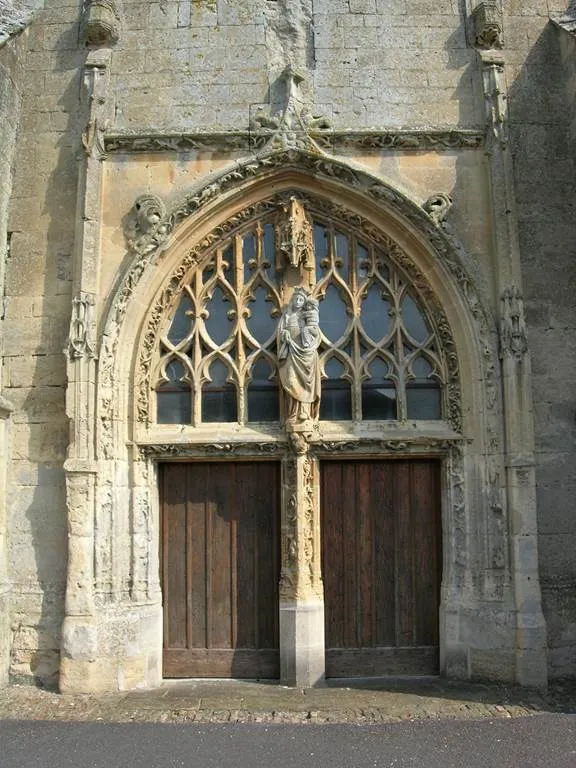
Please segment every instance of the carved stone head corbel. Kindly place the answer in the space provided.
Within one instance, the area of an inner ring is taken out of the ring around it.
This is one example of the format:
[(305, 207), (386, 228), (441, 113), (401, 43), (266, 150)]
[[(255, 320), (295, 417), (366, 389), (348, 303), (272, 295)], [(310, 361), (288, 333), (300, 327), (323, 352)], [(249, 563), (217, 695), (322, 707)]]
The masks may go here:
[(153, 250), (166, 241), (169, 234), (169, 228), (166, 216), (166, 206), (159, 196), (152, 194), (145, 194), (139, 196), (135, 201), (126, 221), (125, 232), (128, 247), (132, 250), (142, 254)]
[(453, 204), (452, 198), (448, 195), (442, 192), (431, 195), (423, 205), (424, 210), (438, 227), (446, 219), (447, 215)]

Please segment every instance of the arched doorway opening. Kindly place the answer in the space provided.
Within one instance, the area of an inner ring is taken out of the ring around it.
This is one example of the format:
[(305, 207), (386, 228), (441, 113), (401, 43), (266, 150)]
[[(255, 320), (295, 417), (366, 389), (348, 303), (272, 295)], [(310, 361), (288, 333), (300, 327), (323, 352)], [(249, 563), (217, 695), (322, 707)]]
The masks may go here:
[[(353, 676), (438, 673), (440, 652), (441, 514), (441, 453), (433, 440), (423, 447), (423, 439), (435, 433), (449, 440), (460, 426), (459, 374), (451, 333), (441, 306), (393, 239), (319, 197), (289, 188), (239, 216), (239, 223), (213, 238), (187, 269), (178, 268), (178, 284), (171, 280), (169, 299), (163, 291), (152, 311), (141, 356), (149, 362), (138, 385), (138, 417), (157, 435), (185, 434), (188, 440), (185, 457), (181, 441), (173, 443), (171, 461), (160, 461), (161, 563), (164, 616), (164, 675), (180, 677), (289, 677), (303, 650), (314, 675)], [(299, 290), (308, 297), (319, 317), (319, 360), (322, 393), (317, 420), (301, 428), (287, 426), (287, 407), (279, 381), (280, 340), (277, 321), (290, 298)], [(219, 463), (194, 454), (195, 440), (203, 440), (202, 451), (217, 454), (220, 435), (227, 435)], [(409, 436), (392, 459), (386, 439), (401, 430)], [(296, 635), (305, 622), (304, 640)]]

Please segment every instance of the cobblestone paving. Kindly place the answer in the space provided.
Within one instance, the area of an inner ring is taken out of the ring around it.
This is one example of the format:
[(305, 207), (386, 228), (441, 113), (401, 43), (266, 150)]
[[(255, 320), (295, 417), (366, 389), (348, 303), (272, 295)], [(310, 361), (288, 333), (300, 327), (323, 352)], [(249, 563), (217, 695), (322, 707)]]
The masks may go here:
[(344, 723), (365, 724), (428, 719), (468, 719), (525, 717), (545, 712), (561, 712), (576, 713), (576, 681), (553, 685), (545, 692), (496, 685), (456, 683), (436, 679), (431, 680), (361, 683), (348, 687), (331, 686), (314, 689), (300, 689), (259, 682), (219, 681), (195, 681), (167, 682), (157, 690), (101, 695), (64, 695), (27, 685), (13, 685), (0, 692), (0, 719), (76, 721), (194, 723)]

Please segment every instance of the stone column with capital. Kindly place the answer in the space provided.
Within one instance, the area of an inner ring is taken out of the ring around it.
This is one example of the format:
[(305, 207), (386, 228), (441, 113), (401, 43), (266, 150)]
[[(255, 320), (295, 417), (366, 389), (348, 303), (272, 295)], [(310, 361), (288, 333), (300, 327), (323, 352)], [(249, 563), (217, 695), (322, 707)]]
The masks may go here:
[(79, 176), (77, 203), (72, 304), (69, 336), (65, 353), (67, 361), (67, 376), (66, 409), (70, 424), (68, 454), (65, 464), (68, 525), (68, 552), (65, 615), (62, 628), (61, 657), (59, 686), (62, 692), (89, 692), (98, 688), (99, 673), (97, 669), (98, 637), (94, 603), (94, 526), (97, 474), (95, 441), (96, 334), (94, 312), (97, 290), (97, 247), (100, 216), (101, 163), (103, 150), (102, 135), (107, 121), (110, 49), (90, 51), (84, 69), (84, 95), (88, 120), (82, 139), (83, 149), (78, 158)]
[(521, 287), (521, 268), (517, 224), (513, 161), (508, 140), (507, 88), (505, 74), (505, 54), (493, 48), (478, 52), (484, 92), (487, 126), (487, 153), (494, 231), (494, 262), (495, 290), (500, 299), (500, 344), (503, 390), (507, 511), (508, 531), (511, 544), (511, 574), (516, 610), (516, 681), (522, 685), (542, 687), (547, 684), (547, 638), (546, 625), (542, 610), (538, 565), (538, 548), (531, 367), (525, 327)]

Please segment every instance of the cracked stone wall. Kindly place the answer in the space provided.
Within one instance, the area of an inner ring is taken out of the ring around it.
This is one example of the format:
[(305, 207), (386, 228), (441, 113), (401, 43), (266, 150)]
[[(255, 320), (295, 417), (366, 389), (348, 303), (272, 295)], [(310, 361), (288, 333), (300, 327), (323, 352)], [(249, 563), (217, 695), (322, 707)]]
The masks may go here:
[[(113, 131), (245, 130), (255, 108), (281, 102), (278, 78), (288, 62), (309, 73), (309, 94), (337, 129), (457, 127), (479, 127), (485, 123), (480, 76), (467, 18), (474, 4), (471, 0), (143, 0), (122, 3), (119, 41), (112, 50), (111, 91), (114, 107)], [(21, 80), (24, 93), (10, 210), (11, 249), (6, 260), (3, 391), (15, 406), (9, 479), (12, 673), (53, 681), (58, 667), (59, 630), (63, 616), (66, 555), (66, 521), (63, 468), (69, 431), (64, 409), (65, 362), (62, 354), (69, 324), (78, 154), (85, 120), (80, 107), (81, 72), (87, 53), (81, 41), (81, 2), (73, 0), (46, 0), (29, 30)], [(574, 290), (573, 162), (574, 142), (566, 113), (567, 83), (557, 30), (549, 22), (549, 14), (560, 15), (566, 8), (554, 0), (504, 0), (504, 41), (511, 114), (511, 144), (515, 160), (529, 333), (534, 358), (541, 570), (551, 646), (550, 667), (553, 675), (576, 674), (576, 523), (572, 505), (576, 483), (575, 457)], [(389, 153), (384, 160), (371, 159), (374, 172), (394, 168), (394, 184), (424, 196), (434, 183), (466, 192), (455, 197), (454, 220), (461, 238), (489, 264), (486, 189), (480, 183), (484, 157), (451, 153), (402, 156)], [(185, 175), (187, 158), (177, 158), (171, 168), (154, 159), (140, 161), (136, 183), (152, 187), (159, 171), (167, 186)], [(120, 234), (109, 235), (115, 242), (119, 260), (124, 245)], [(222, 157), (206, 162), (205, 171), (226, 161)], [(1, 130), (16, 131), (10, 119)], [(0, 50), (0, 66), (8, 54)], [(483, 277), (490, 283), (489, 265)]]
[[(0, 98), (0, 145), (2, 149), (0, 156), (0, 283), (4, 282), (4, 267), (8, 255), (10, 239), (8, 231), (8, 210), (12, 186), (14, 157), (22, 94), (22, 84), (23, 78), (22, 61), (26, 46), (26, 32), (15, 31), (11, 16), (4, 14), (0, 26)], [(8, 650), (10, 643), (10, 575), (6, 568), (7, 550), (9, 544), (7, 527), (6, 508), (0, 499), (0, 684), (6, 680), (8, 672)], [(5, 442), (9, 434), (4, 421), (0, 425), (1, 442)], [(3, 465), (6, 447), (3, 443), (1, 450)]]

